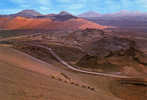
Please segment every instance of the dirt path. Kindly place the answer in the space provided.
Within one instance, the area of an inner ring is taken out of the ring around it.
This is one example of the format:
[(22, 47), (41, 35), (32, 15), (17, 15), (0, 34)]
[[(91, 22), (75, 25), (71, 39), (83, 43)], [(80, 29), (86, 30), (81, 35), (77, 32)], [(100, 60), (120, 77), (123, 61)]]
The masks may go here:
[(32, 44), (30, 45), (34, 46), (46, 49), (52, 54), (52, 56), (56, 58), (59, 62), (67, 67), (72, 70), (79, 72), (88, 74), (97, 75), (108, 77), (119, 78), (131, 78), (133, 77), (119, 75), (113, 74), (102, 73), (94, 72), (86, 71), (78, 69), (70, 65), (58, 56), (52, 49), (41, 45), (38, 45), (34, 44), (36, 45)]

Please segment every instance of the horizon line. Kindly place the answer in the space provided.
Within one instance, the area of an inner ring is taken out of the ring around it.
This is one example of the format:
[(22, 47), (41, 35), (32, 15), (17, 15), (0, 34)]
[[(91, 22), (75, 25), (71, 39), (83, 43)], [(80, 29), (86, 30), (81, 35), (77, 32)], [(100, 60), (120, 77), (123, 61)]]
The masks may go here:
[(35, 9), (22, 9), (13, 13), (5, 14), (1, 14), (0, 12), (0, 15), (9, 15), (16, 14), (23, 11), (28, 10), (32, 11), (30, 10), (40, 13), (42, 15), (55, 14), (60, 14), (61, 12), (65, 12), (69, 13), (73, 15), (77, 15), (75, 16), (82, 14), (90, 12), (92, 12), (103, 15), (108, 14), (113, 14), (123, 12), (137, 13), (141, 13), (141, 14), (145, 13), (143, 14), (147, 13), (147, 11), (141, 11), (137, 10), (135, 11), (125, 10), (121, 10), (113, 12), (107, 13), (101, 13), (97, 11), (91, 10), (86, 11), (79, 14), (74, 14), (69, 11), (65, 11), (65, 10), (57, 12), (49, 13), (43, 14), (42, 12)]

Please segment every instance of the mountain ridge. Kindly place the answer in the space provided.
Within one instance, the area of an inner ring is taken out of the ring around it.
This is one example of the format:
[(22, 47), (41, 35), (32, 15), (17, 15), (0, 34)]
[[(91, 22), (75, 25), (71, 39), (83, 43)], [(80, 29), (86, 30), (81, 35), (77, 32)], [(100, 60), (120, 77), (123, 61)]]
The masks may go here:
[(120, 11), (112, 13), (108, 13), (102, 14), (92, 11), (79, 14), (79, 15), (77, 16), (86, 18), (93, 17), (104, 17), (108, 16), (109, 17), (113, 16), (118, 17), (133, 16), (147, 16), (147, 12), (131, 11), (123, 10)]
[(107, 26), (103, 26), (92, 22), (84, 19), (76, 18), (77, 19), (73, 18), (69, 19), (65, 21), (63, 21), (53, 20), (49, 18), (29, 18), (18, 16), (19, 17), (9, 18), (11, 19), (7, 18), (0, 18), (1, 23), (0, 24), (0, 28), (4, 29), (5, 30), (74, 30), (83, 29), (81, 30), (88, 28), (100, 29), (104, 29), (108, 27)]

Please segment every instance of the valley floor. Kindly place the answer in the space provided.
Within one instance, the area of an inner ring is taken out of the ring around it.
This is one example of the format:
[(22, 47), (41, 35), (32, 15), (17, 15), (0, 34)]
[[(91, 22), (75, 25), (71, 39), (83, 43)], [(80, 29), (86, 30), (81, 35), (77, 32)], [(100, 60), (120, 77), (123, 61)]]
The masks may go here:
[(3, 100), (36, 100), (36, 99), (40, 100), (44, 99), (49, 100), (111, 100), (124, 100), (146, 100), (147, 93), (145, 91), (147, 90), (146, 86), (135, 85), (129, 84), (120, 84), (119, 79), (115, 78), (105, 77), (86, 74), (76, 72), (69, 69), (68, 69), (64, 66), (58, 62), (51, 58), (48, 59), (48, 63), (47, 63), (22, 52), (16, 50), (9, 47), (0, 47), (0, 68), (1, 66), (0, 75), (0, 95)]

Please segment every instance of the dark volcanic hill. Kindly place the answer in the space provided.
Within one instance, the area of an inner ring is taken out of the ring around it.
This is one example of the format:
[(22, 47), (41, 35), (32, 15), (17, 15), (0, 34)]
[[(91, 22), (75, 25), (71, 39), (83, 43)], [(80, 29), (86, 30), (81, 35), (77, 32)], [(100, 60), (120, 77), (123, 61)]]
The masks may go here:
[(29, 17), (34, 17), (43, 15), (38, 12), (34, 10), (24, 10), (22, 11), (12, 15), (12, 16), (16, 16)]
[(74, 16), (71, 14), (67, 12), (63, 11), (58, 14), (51, 14), (39, 16), (36, 18), (49, 18), (56, 21), (65, 21), (71, 19), (77, 19), (79, 17)]
[[(142, 66), (146, 66), (147, 64), (146, 58), (147, 60), (147, 58), (143, 52), (142, 53), (138, 47), (138, 46), (134, 40), (128, 38), (124, 38), (117, 36), (113, 36), (105, 34), (102, 30), (96, 30), (88, 29), (81, 31), (77, 31), (70, 34), (69, 35), (66, 40), (67, 42), (68, 40), (68, 44), (71, 43), (73, 47), (74, 46), (77, 47), (79, 46), (82, 51), (86, 54), (77, 60), (76, 65), (82, 68), (100, 69), (100, 70), (104, 71), (113, 72), (111, 71), (121, 72), (126, 74), (134, 74), (134, 75), (138, 73), (142, 70)], [(129, 72), (127, 73), (127, 71), (131, 71), (133, 72)]]
[(64, 11), (60, 12), (58, 15), (54, 16), (55, 18), (55, 20), (61, 21), (65, 21), (70, 19), (74, 19), (78, 18), (69, 13)]
[(34, 10), (24, 10), (15, 14), (5, 15), (0, 15), (0, 17), (18, 17), (18, 16), (31, 18), (39, 16), (42, 16), (42, 14)]
[[(118, 71), (127, 74), (137, 74), (140, 69), (141, 72), (142, 68), (139, 66), (142, 65), (146, 66), (147, 62), (147, 61), (145, 61), (147, 58), (143, 53), (139, 50), (138, 49), (135, 42), (132, 40), (124, 38), (114, 37), (108, 36), (96, 41), (94, 41), (91, 43), (89, 45), (86, 49), (83, 49), (88, 53), (80, 59), (77, 63), (77, 65), (82, 67), (85, 68), (93, 68), (100, 69), (104, 71), (110, 71), (108, 72), (114, 71)], [(129, 70), (133, 71), (127, 73), (127, 71), (131, 71)]]

